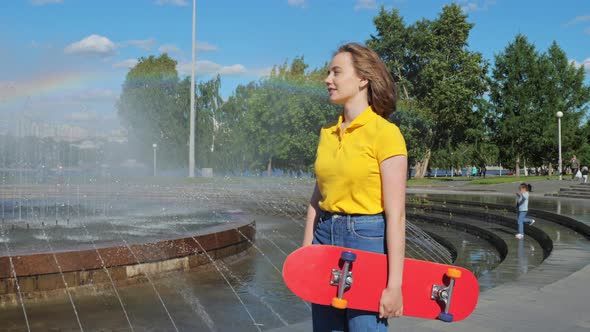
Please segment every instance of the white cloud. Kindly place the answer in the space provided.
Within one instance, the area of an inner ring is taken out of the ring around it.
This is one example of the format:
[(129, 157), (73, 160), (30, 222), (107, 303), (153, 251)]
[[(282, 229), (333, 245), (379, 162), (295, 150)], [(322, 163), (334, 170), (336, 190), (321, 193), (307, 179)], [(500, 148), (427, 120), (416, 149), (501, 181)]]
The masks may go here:
[(115, 54), (116, 46), (112, 41), (105, 37), (99, 35), (93, 34), (77, 42), (75, 42), (67, 46), (64, 50), (65, 54), (69, 54), (88, 55), (106, 57)]
[(377, 1), (375, 0), (356, 0), (356, 4), (354, 8), (355, 10), (368, 9), (376, 9), (377, 7)]
[(255, 69), (248, 72), (252, 73), (254, 76), (261, 77), (269, 77), (273, 67), (264, 67), (266, 68)]
[(300, 7), (302, 8), (306, 6), (306, 0), (288, 0), (288, 4), (291, 6), (296, 7)]
[[(195, 46), (197, 52), (202, 52), (217, 51), (218, 47), (215, 45), (205, 42), (196, 41)], [(174, 44), (162, 44), (158, 49), (160, 52), (165, 53), (163, 52), (170, 54), (182, 54), (182, 50)]]
[(127, 68), (129, 69), (135, 66), (138, 62), (138, 60), (136, 59), (127, 59), (120, 62), (115, 63), (112, 65), (114, 69), (115, 68)]
[(584, 22), (590, 21), (590, 15), (585, 15), (587, 16), (580, 16), (576, 17), (565, 24), (564, 25), (564, 26), (568, 26)]
[(210, 44), (206, 42), (201, 42), (197, 41), (195, 46), (197, 51), (217, 51), (218, 49), (219, 48), (215, 45)]
[(488, 10), (489, 7), (496, 4), (496, 0), (459, 0), (458, 2), (463, 4), (465, 4), (461, 7), (464, 13), (476, 11), (484, 11)]
[[(195, 70), (197, 75), (204, 75), (219, 74), (223, 76), (238, 76), (243, 75), (248, 73), (248, 70), (244, 66), (240, 64), (236, 64), (228, 66), (224, 66), (211, 61), (205, 60), (195, 61)], [(191, 63), (180, 63), (177, 68), (180, 74), (187, 75), (191, 75)]]
[(40, 6), (48, 4), (62, 4), (63, 2), (63, 0), (31, 0), (30, 3), (35, 6)]
[(234, 64), (236, 65), (226, 66), (222, 67), (219, 72), (222, 76), (232, 76), (244, 74), (246, 73), (246, 69), (243, 65), (239, 64)]
[(125, 46), (132, 45), (144, 50), (148, 51), (153, 49), (155, 45), (155, 40), (152, 38), (148, 39), (142, 40), (131, 40), (121, 43), (121, 46)]
[(570, 63), (572, 63), (577, 67), (584, 67), (585, 71), (589, 73), (590, 73), (590, 57), (582, 61), (581, 63), (577, 61), (574, 59), (570, 60)]
[(156, 0), (156, 2), (155, 3), (159, 5), (166, 5), (183, 6), (188, 6), (188, 2), (185, 0)]
[(158, 49), (158, 51), (162, 53), (175, 54), (181, 54), (182, 52), (176, 45), (172, 44), (162, 44)]

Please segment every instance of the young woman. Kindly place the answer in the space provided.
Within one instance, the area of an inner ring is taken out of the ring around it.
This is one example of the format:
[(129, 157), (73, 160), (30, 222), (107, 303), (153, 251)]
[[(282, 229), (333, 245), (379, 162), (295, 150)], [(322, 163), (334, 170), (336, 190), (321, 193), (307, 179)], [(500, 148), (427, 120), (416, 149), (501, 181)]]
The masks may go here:
[(530, 189), (530, 184), (522, 183), (519, 186), (519, 192), (516, 193), (517, 198), (516, 199), (516, 203), (518, 210), (518, 220), (517, 218), (518, 226), (518, 232), (515, 236), (519, 239), (522, 239), (524, 236), (524, 228), (523, 224), (526, 222), (532, 225), (536, 220), (528, 218), (526, 216), (528, 212), (529, 193)]
[(401, 287), (405, 246), (405, 202), (407, 159), (405, 142), (398, 127), (387, 120), (390, 114), (395, 111), (396, 97), (395, 85), (386, 67), (375, 52), (362, 45), (351, 43), (340, 47), (332, 59), (325, 82), (332, 103), (342, 105), (343, 110), (336, 123), (325, 126), (321, 130), (315, 165), (317, 182), (308, 207), (303, 245), (318, 244), (334, 245), (388, 254), (388, 279), (386, 288), (382, 292), (378, 313), (347, 309), (343, 310), (313, 304), (312, 311), (314, 331), (387, 331), (388, 318), (402, 316), (403, 308)]

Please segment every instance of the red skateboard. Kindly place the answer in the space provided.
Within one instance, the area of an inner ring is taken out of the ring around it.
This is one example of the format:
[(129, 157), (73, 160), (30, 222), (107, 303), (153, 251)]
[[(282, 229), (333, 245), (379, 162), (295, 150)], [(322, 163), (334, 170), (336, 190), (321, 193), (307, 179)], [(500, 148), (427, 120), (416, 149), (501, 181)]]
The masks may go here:
[[(297, 296), (309, 302), (325, 305), (330, 305), (342, 309), (348, 308), (378, 312), (381, 294), (387, 283), (387, 264), (386, 255), (365, 251), (326, 245), (311, 245), (296, 250), (287, 257), (283, 267), (283, 278), (289, 289)], [(403, 283), (402, 289), (404, 304), (403, 315), (431, 319), (438, 319), (448, 322), (462, 320), (471, 314), (476, 306), (479, 293), (478, 281), (469, 270), (459, 267), (406, 258), (404, 262)]]

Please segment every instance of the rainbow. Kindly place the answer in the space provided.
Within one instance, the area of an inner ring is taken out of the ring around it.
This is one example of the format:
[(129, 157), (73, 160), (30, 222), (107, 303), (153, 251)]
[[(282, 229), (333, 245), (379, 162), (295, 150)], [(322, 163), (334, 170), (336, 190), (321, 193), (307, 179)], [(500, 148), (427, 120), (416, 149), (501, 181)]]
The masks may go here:
[(62, 95), (83, 89), (90, 83), (94, 81), (106, 78), (110, 76), (114, 76), (114, 73), (86, 72), (64, 72), (60, 73), (52, 73), (39, 77), (25, 79), (14, 81), (8, 81), (0, 82), (0, 103), (13, 103), (23, 101), (29, 98), (42, 97), (58, 96)]

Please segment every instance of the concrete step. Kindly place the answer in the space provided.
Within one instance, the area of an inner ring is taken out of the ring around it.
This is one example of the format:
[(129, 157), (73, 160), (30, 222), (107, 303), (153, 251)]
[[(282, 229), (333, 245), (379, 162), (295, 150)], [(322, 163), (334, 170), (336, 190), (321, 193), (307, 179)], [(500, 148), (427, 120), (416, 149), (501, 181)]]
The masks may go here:
[(559, 192), (561, 193), (553, 195), (554, 196), (562, 197), (575, 198), (590, 199), (590, 195), (579, 194), (563, 193)]
[(576, 192), (590, 194), (590, 191), (588, 190), (581, 189), (575, 188), (561, 188), (559, 192)]
[(573, 188), (577, 188), (590, 189), (590, 184), (585, 184), (581, 182), (576, 181), (568, 187)]
[(575, 189), (571, 189), (567, 190), (560, 190), (559, 194), (564, 193), (571, 194), (588, 195), (590, 196), (590, 191), (582, 191)]
[(581, 187), (571, 186), (573, 187), (564, 188), (560, 188), (560, 191), (575, 191), (586, 192), (590, 193), (590, 187)]
[(569, 188), (582, 191), (586, 191), (590, 192), (590, 186), (584, 185), (574, 185)]

